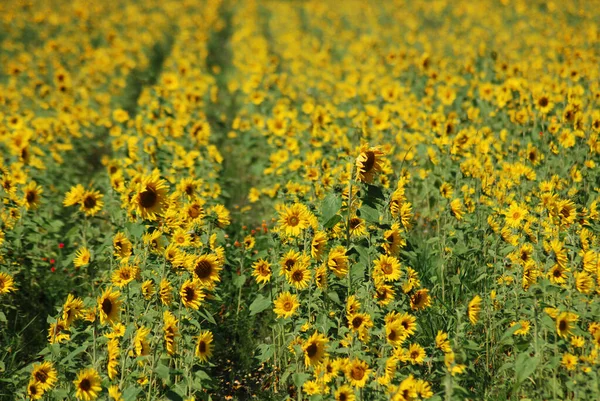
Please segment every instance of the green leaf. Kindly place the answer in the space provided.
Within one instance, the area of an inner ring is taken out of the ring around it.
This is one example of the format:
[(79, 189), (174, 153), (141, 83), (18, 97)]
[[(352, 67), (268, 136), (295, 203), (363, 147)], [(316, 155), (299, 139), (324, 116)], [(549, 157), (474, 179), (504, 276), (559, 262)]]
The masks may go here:
[(6, 323), (7, 321), (6, 315), (2, 312), (0, 310), (0, 323)]
[(274, 354), (274, 348), (272, 344), (261, 344), (257, 347), (260, 351), (260, 355), (256, 358), (258, 358), (260, 362), (264, 362), (270, 359)]
[(330, 229), (332, 228), (342, 220), (342, 217), (339, 215), (335, 215), (325, 223), (323, 225), (325, 229)]
[(136, 387), (128, 387), (128, 388), (124, 390), (122, 395), (124, 400), (125, 401), (134, 401), (136, 400), (138, 395), (141, 391), (142, 390)]
[(233, 280), (234, 285), (236, 288), (240, 288), (244, 285), (247, 278), (247, 276), (243, 274), (234, 277)]
[(379, 212), (374, 208), (370, 206), (365, 204), (359, 209), (360, 211), (360, 217), (367, 221), (368, 222), (374, 223), (378, 223), (379, 221)]
[(168, 381), (170, 372), (169, 367), (160, 363), (159, 363), (154, 370), (157, 376), (158, 377), (164, 381)]
[(308, 373), (296, 373), (292, 375), (293, 383), (299, 388), (305, 383), (310, 376)]
[(334, 291), (331, 291), (327, 293), (327, 295), (331, 300), (337, 304), (341, 304), (341, 302), (338, 293)]
[(82, 353), (88, 348), (88, 344), (86, 344), (77, 348), (68, 355), (61, 361), (61, 365), (63, 365), (69, 362), (78, 355)]
[(327, 195), (323, 201), (321, 212), (322, 220), (325, 224), (329, 224), (332, 219), (336, 216), (342, 205), (342, 197), (333, 192)]
[(538, 365), (540, 361), (539, 357), (531, 357), (528, 352), (524, 352), (519, 355), (516, 360), (515, 365), (515, 369), (517, 381), (515, 384), (515, 388), (517, 388), (534, 372)]
[(172, 390), (168, 390), (165, 394), (166, 398), (172, 401), (183, 401), (183, 397)]
[(213, 324), (216, 324), (216, 322), (214, 318), (211, 313), (206, 310), (199, 310), (200, 315), (204, 317), (207, 321)]
[(249, 307), (250, 313), (251, 317), (252, 316), (265, 310), (270, 307), (271, 303), (270, 299), (267, 298), (262, 295), (259, 294)]

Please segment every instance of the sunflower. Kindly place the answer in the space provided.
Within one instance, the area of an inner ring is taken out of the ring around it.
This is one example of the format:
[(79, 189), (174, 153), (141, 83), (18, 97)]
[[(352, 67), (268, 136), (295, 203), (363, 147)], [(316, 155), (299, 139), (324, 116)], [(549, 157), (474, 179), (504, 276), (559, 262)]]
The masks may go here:
[(405, 240), (402, 238), (401, 233), (402, 231), (398, 223), (394, 223), (390, 229), (384, 232), (384, 238), (383, 247), (386, 253), (390, 255), (397, 255), (401, 248), (405, 246), (406, 244)]
[(182, 285), (179, 293), (181, 300), (182, 304), (187, 308), (198, 310), (201, 304), (204, 299), (205, 295), (197, 281), (188, 279)]
[(41, 387), (40, 383), (32, 379), (33, 380), (30, 380), (27, 386), (27, 393), (29, 398), (33, 400), (38, 400), (42, 398), (44, 393), (44, 391)]
[(561, 361), (561, 365), (567, 369), (567, 370), (572, 371), (576, 369), (577, 364), (578, 360), (577, 356), (574, 355), (569, 353), (564, 353)]
[(346, 385), (342, 385), (335, 391), (334, 396), (335, 401), (355, 401), (356, 399), (354, 391), (350, 386)]
[(75, 320), (79, 319), (83, 315), (84, 305), (83, 301), (79, 298), (75, 298), (72, 294), (69, 294), (63, 306), (63, 311), (62, 318), (68, 328)]
[(560, 337), (566, 338), (572, 334), (572, 330), (575, 326), (574, 322), (575, 323), (578, 319), (578, 315), (574, 313), (570, 312), (561, 312), (556, 318), (556, 328), (557, 332)]
[(67, 331), (68, 328), (64, 320), (59, 320), (56, 322), (51, 324), (48, 330), (48, 339), (50, 344), (59, 344), (70, 340), (70, 335)]
[(356, 216), (349, 219), (349, 230), (350, 234), (354, 237), (358, 237), (363, 236), (367, 234), (367, 228), (364, 220)]
[(365, 331), (369, 328), (373, 326), (373, 323), (370, 315), (365, 313), (356, 313), (348, 316), (348, 324), (351, 331), (360, 333)]
[(412, 343), (409, 347), (407, 354), (408, 361), (412, 364), (421, 364), (423, 363), (426, 356), (426, 354), (424, 348), (420, 345), (416, 343)]
[(198, 256), (191, 265), (191, 271), (203, 286), (208, 288), (212, 288), (216, 282), (220, 281), (219, 273), (221, 269), (216, 256), (211, 254)]
[(360, 153), (355, 162), (356, 168), (356, 179), (361, 182), (371, 183), (376, 173), (382, 171), (383, 157), (384, 153), (377, 147), (369, 147), (368, 144), (363, 144), (360, 149)]
[(142, 177), (141, 181), (137, 186), (136, 190), (131, 200), (131, 208), (136, 211), (139, 216), (143, 219), (152, 221), (157, 219), (163, 212), (167, 205), (167, 196), (168, 186), (166, 181), (159, 178), (158, 173), (154, 173), (151, 175)]
[(173, 314), (169, 311), (165, 311), (163, 315), (163, 319), (164, 323), (163, 328), (165, 344), (165, 348), (167, 349), (167, 354), (171, 355), (175, 354), (176, 350), (176, 345), (175, 340), (179, 335), (178, 325), (178, 321)]
[(109, 340), (107, 348), (107, 371), (108, 375), (111, 380), (117, 376), (118, 372), (118, 365), (119, 367), (118, 357), (120, 353), (119, 342), (118, 338), (113, 338)]
[(397, 258), (393, 256), (381, 255), (374, 263), (374, 267), (373, 276), (376, 282), (385, 281), (395, 281), (399, 279), (401, 275), (400, 264)]
[(75, 254), (75, 259), (74, 257), (73, 263), (76, 268), (79, 268), (85, 266), (89, 263), (91, 259), (91, 255), (90, 251), (86, 247), (82, 247), (77, 250)]
[(38, 207), (40, 202), (41, 196), (43, 189), (38, 185), (32, 181), (23, 189), (24, 194), (23, 197), (23, 203), (27, 209), (34, 209)]
[(231, 223), (230, 212), (222, 205), (215, 205), (209, 209), (209, 213), (215, 221), (217, 226), (222, 229), (230, 225)]
[(153, 281), (149, 279), (144, 281), (141, 286), (141, 291), (143, 296), (145, 300), (150, 300), (151, 298), (155, 293), (155, 287)]
[(315, 274), (315, 281), (317, 288), (321, 289), (322, 290), (326, 288), (328, 284), (327, 279), (327, 266), (323, 265), (316, 269)]
[(299, 290), (307, 288), (311, 278), (311, 273), (306, 266), (302, 265), (296, 265), (286, 276), (289, 283)]
[(148, 336), (151, 332), (150, 329), (143, 326), (138, 328), (134, 337), (133, 344), (137, 357), (149, 355), (150, 351), (150, 345), (148, 340)]
[(166, 278), (163, 278), (160, 283), (159, 288), (159, 293), (160, 299), (162, 304), (167, 306), (171, 304), (173, 300), (173, 288), (170, 281)]
[(86, 401), (95, 400), (99, 394), (102, 390), (101, 383), (101, 379), (97, 371), (93, 368), (89, 368), (78, 372), (77, 378), (74, 382), (76, 389), (76, 398), (82, 400)]
[(339, 246), (330, 251), (328, 259), (328, 266), (334, 273), (338, 278), (342, 278), (346, 276), (348, 272), (348, 258), (346, 255), (346, 250), (343, 246)]
[(311, 243), (311, 257), (318, 261), (321, 261), (327, 241), (327, 236), (325, 232), (321, 231), (317, 231), (315, 234)]
[(271, 278), (272, 271), (271, 266), (269, 262), (263, 259), (259, 259), (258, 261), (253, 264), (253, 271), (252, 275), (254, 276), (258, 284), (269, 282)]
[(290, 206), (283, 206), (280, 215), (279, 224), (285, 235), (294, 237), (300, 235), (301, 232), (310, 226), (310, 213), (304, 205), (297, 203)]
[(14, 285), (14, 280), (12, 276), (6, 273), (4, 273), (0, 272), (0, 295), (6, 294), (12, 291), (16, 291), (16, 287)]
[(124, 287), (135, 279), (139, 273), (139, 268), (126, 263), (121, 266), (112, 273), (111, 280), (114, 285), (120, 288)]
[(123, 401), (123, 398), (118, 385), (111, 385), (108, 390), (108, 394), (110, 398), (111, 398), (115, 401)]
[(202, 331), (198, 337), (196, 346), (195, 351), (195, 355), (199, 358), (201, 362), (206, 362), (212, 356), (213, 350), (213, 346), (212, 344), (213, 340), (213, 336), (212, 332), (208, 331)]
[(374, 298), (376, 299), (379, 305), (384, 306), (388, 305), (393, 301), (395, 296), (395, 292), (394, 288), (390, 285), (386, 284), (379, 282), (381, 283), (376, 283)]
[(282, 292), (277, 298), (274, 302), (274, 311), (278, 318), (288, 318), (294, 315), (300, 304), (296, 295), (293, 295), (289, 292)]
[(305, 256), (298, 252), (291, 249), (280, 259), (280, 265), (281, 267), (279, 275), (287, 275), (290, 273), (292, 269), (298, 265), (307, 264), (308, 262)]
[(526, 208), (519, 206), (516, 202), (512, 202), (508, 209), (503, 212), (505, 216), (506, 222), (507, 225), (512, 228), (519, 228), (523, 219), (527, 216), (528, 212)]
[(398, 346), (402, 344), (402, 343), (408, 336), (403, 326), (397, 321), (387, 322), (385, 326), (386, 332), (386, 340), (393, 346)]
[(367, 363), (358, 359), (354, 359), (347, 364), (345, 369), (346, 377), (350, 382), (353, 387), (361, 388), (365, 386), (371, 371)]
[(462, 201), (458, 198), (457, 198), (450, 202), (450, 207), (452, 215), (458, 220), (462, 220), (464, 216), (465, 213)]
[(88, 216), (93, 216), (99, 212), (103, 208), (104, 204), (102, 200), (103, 196), (99, 191), (85, 191), (80, 200), (80, 210)]
[(126, 237), (124, 233), (118, 232), (113, 238), (113, 251), (114, 255), (120, 258), (126, 258), (132, 255), (132, 244), (130, 240)]
[(308, 368), (308, 366), (317, 366), (321, 364), (326, 356), (327, 356), (326, 347), (328, 340), (326, 336), (322, 334), (315, 331), (312, 336), (307, 339), (303, 344), (302, 349), (304, 353), (305, 364)]
[(200, 222), (205, 216), (205, 211), (202, 203), (200, 200), (196, 200), (184, 206), (184, 214), (186, 217), (187, 221), (192, 222)]
[(100, 314), (100, 320), (101, 324), (109, 323), (112, 324), (118, 322), (120, 310), (121, 302), (119, 298), (121, 294), (119, 291), (112, 291), (112, 287), (108, 287), (98, 299), (98, 310)]
[(50, 390), (54, 386), (58, 379), (57, 376), (57, 372), (52, 363), (48, 361), (44, 361), (44, 362), (34, 365), (31, 375), (31, 380), (32, 380), (39, 384), (39, 388), (44, 392)]
[(470, 321), (473, 326), (477, 323), (479, 314), (481, 310), (481, 305), (482, 301), (481, 296), (477, 295), (468, 303), (467, 313), (469, 320)]
[(431, 305), (431, 298), (428, 289), (420, 289), (411, 297), (410, 301), (411, 309), (416, 310), (421, 310), (426, 308)]

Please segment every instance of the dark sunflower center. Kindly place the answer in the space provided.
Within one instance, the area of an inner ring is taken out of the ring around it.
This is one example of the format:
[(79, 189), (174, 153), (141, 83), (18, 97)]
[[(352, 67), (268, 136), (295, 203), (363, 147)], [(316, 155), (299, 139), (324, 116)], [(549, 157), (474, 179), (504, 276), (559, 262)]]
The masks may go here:
[(393, 268), (391, 264), (387, 263), (384, 263), (382, 267), (382, 271), (387, 275), (389, 275), (393, 273)]
[(398, 334), (397, 334), (396, 330), (391, 330), (389, 334), (388, 333), (388, 338), (390, 341), (394, 341), (398, 338)]
[(353, 317), (352, 324), (353, 328), (357, 329), (360, 328), (363, 322), (363, 321), (362, 317), (358, 316), (354, 318)]
[(185, 292), (185, 300), (188, 302), (192, 301), (195, 297), (195, 292), (193, 288), (187, 287), (184, 292)]
[(187, 185), (185, 188), (185, 193), (190, 196), (194, 194), (194, 187), (191, 185)]
[(356, 366), (351, 369), (351, 377), (355, 380), (362, 380), (364, 376), (365, 372), (364, 369), (360, 366)]
[(366, 159), (363, 165), (364, 172), (368, 173), (372, 170), (375, 164), (375, 160), (376, 160), (374, 152), (370, 151), (366, 151)]
[(318, 346), (317, 345), (313, 343), (307, 347), (306, 352), (309, 358), (310, 358), (314, 357), (317, 353), (318, 349)]
[(538, 104), (542, 107), (546, 107), (549, 103), (549, 102), (548, 98), (545, 97), (541, 97), (539, 100)]
[(145, 209), (151, 208), (156, 205), (158, 198), (157, 194), (152, 188), (146, 187), (146, 190), (141, 193), (140, 196), (140, 204), (143, 208), (147, 208)]
[(556, 278), (558, 278), (562, 276), (562, 273), (560, 269), (559, 268), (555, 268), (553, 272), (553, 276)]
[(350, 228), (352, 229), (356, 229), (361, 224), (361, 220), (357, 218), (352, 218), (350, 221)]
[(205, 353), (206, 352), (206, 348), (207, 348), (206, 344), (203, 340), (199, 345), (199, 349), (201, 353)]
[(566, 331), (568, 328), (568, 324), (565, 320), (561, 320), (559, 323), (559, 330), (562, 331)]
[(45, 383), (47, 381), (48, 377), (47, 373), (43, 371), (38, 371), (37, 373), (36, 371), (35, 378), (36, 380), (41, 383)]
[(102, 310), (107, 316), (110, 315), (111, 312), (113, 308), (113, 305), (110, 299), (106, 298), (105, 298), (102, 303)]
[(293, 306), (292, 302), (289, 301), (285, 301), (283, 305), (283, 309), (287, 312), (291, 311), (293, 307)]
[(292, 280), (295, 282), (302, 282), (304, 278), (304, 275), (302, 271), (295, 271), (292, 275)]
[(92, 196), (87, 196), (84, 200), (83, 204), (86, 209), (91, 209), (95, 207), (97, 203), (96, 199)]
[(80, 382), (79, 387), (82, 391), (86, 392), (90, 390), (91, 388), (91, 384), (89, 380), (90, 379), (85, 378)]
[(340, 401), (347, 401), (347, 399), (348, 399), (346, 394), (344, 393), (340, 393), (338, 399)]
[(36, 199), (36, 192), (32, 191), (28, 191), (26, 195), (26, 199), (28, 203), (33, 203)]
[(297, 226), (299, 224), (299, 220), (297, 216), (290, 216), (288, 220), (288, 224), (291, 226)]
[(198, 277), (198, 278), (203, 279), (210, 277), (212, 272), (213, 268), (211, 263), (205, 260), (202, 260), (197, 263), (195, 268), (195, 272)]
[(287, 270), (290, 270), (295, 264), (295, 260), (291, 259), (287, 259), (284, 263), (285, 266)]

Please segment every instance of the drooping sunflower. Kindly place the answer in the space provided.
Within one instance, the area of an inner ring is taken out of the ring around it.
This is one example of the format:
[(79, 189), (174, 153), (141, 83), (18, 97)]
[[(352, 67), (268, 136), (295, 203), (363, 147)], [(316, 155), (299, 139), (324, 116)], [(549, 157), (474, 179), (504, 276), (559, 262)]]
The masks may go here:
[(52, 363), (48, 361), (44, 361), (44, 362), (34, 365), (31, 375), (31, 379), (39, 384), (39, 388), (44, 392), (50, 390), (54, 386), (58, 379), (57, 372)]
[(165, 277), (161, 281), (159, 285), (159, 296), (162, 304), (167, 306), (171, 304), (173, 300), (173, 287), (170, 281)]
[(458, 220), (462, 220), (464, 216), (465, 213), (463, 204), (461, 200), (462, 199), (457, 198), (450, 202), (450, 207), (452, 215)]
[(297, 296), (290, 293), (286, 291), (279, 294), (277, 298), (274, 302), (274, 311), (278, 318), (288, 318), (292, 316), (296, 311), (300, 305)]
[(206, 255), (201, 255), (196, 258), (191, 265), (190, 270), (204, 287), (211, 288), (215, 285), (215, 283), (220, 281), (219, 273), (221, 269), (217, 257), (211, 254), (204, 254)]
[(311, 278), (311, 273), (305, 265), (296, 265), (286, 276), (287, 279), (290, 285), (292, 285), (299, 290), (307, 288)]
[(12, 291), (16, 291), (16, 287), (14, 285), (14, 280), (12, 276), (6, 273), (4, 273), (0, 272), (0, 295), (6, 294)]
[(361, 388), (365, 386), (371, 372), (371, 370), (366, 362), (358, 359), (355, 359), (347, 363), (345, 372), (347, 379), (353, 387)]
[(149, 355), (150, 351), (150, 345), (148, 340), (148, 336), (151, 332), (150, 328), (146, 328), (145, 326), (140, 326), (136, 332), (133, 343), (136, 355), (139, 357)]
[(101, 384), (101, 380), (100, 376), (97, 371), (93, 368), (89, 368), (79, 372), (76, 379), (74, 382), (76, 390), (76, 398), (80, 400), (88, 401), (95, 400), (98, 396), (102, 389)]
[(38, 207), (40, 203), (41, 197), (42, 192), (43, 194), (43, 189), (36, 183), (32, 181), (23, 189), (23, 202), (24, 206), (28, 209), (34, 209)]
[(467, 312), (468, 318), (472, 325), (474, 325), (477, 323), (479, 314), (481, 310), (481, 306), (482, 300), (480, 296), (479, 295), (475, 295), (468, 305)]
[(167, 182), (159, 177), (158, 173), (154, 173), (151, 175), (142, 177), (141, 181), (137, 186), (136, 190), (131, 200), (131, 208), (143, 219), (152, 221), (157, 219), (163, 212), (167, 205), (167, 195), (168, 187)]
[(396, 257), (384, 255), (380, 255), (380, 256), (374, 263), (374, 267), (373, 276), (376, 282), (382, 281), (395, 281), (399, 279), (401, 275), (400, 263)]
[(201, 362), (206, 362), (212, 356), (213, 350), (213, 346), (212, 344), (213, 340), (213, 336), (212, 332), (208, 331), (202, 331), (198, 337), (196, 346), (195, 351), (195, 355), (199, 358)]
[(99, 212), (103, 208), (104, 204), (102, 200), (103, 196), (100, 192), (96, 190), (97, 191), (85, 191), (82, 196), (80, 200), (80, 210), (88, 216), (93, 216)]
[(363, 144), (360, 149), (360, 153), (355, 162), (356, 168), (356, 180), (361, 182), (370, 183), (373, 181), (375, 174), (382, 171), (384, 153), (377, 147), (371, 147), (367, 144)]
[(311, 257), (318, 261), (321, 261), (327, 242), (327, 236), (325, 232), (321, 231), (317, 231), (315, 234), (311, 243)]
[(253, 264), (253, 271), (252, 275), (254, 276), (258, 284), (269, 282), (270, 281), (272, 272), (270, 263), (264, 259), (260, 259)]
[(304, 354), (305, 366), (317, 366), (321, 364), (324, 360), (327, 355), (326, 348), (328, 341), (327, 337), (321, 333), (316, 331), (303, 343), (302, 348)]
[(557, 334), (561, 337), (566, 338), (570, 336), (575, 325), (574, 323), (578, 320), (578, 315), (574, 313), (570, 312), (561, 312), (556, 318), (556, 326)]
[(84, 305), (83, 301), (79, 298), (75, 298), (72, 294), (69, 294), (63, 306), (63, 311), (62, 318), (68, 328), (72, 323), (83, 315)]
[(328, 283), (327, 278), (327, 266), (323, 265), (316, 269), (315, 274), (315, 281), (317, 288), (321, 289), (322, 290), (327, 287)]
[(76, 268), (79, 268), (85, 266), (90, 262), (91, 258), (91, 254), (88, 248), (84, 247), (81, 247), (76, 251), (75, 256), (73, 263)]
[(118, 338), (113, 338), (109, 340), (107, 347), (107, 371), (108, 375), (111, 380), (117, 376), (119, 363), (118, 358), (120, 353), (119, 342)]
[(130, 240), (126, 237), (124, 233), (118, 232), (113, 239), (113, 251), (114, 255), (120, 258), (126, 258), (132, 255), (132, 244)]
[(195, 280), (191, 280), (187, 279), (182, 285), (179, 293), (181, 300), (182, 304), (187, 308), (198, 310), (205, 296), (199, 284)]
[(101, 324), (109, 323), (111, 324), (115, 323), (119, 321), (120, 307), (122, 302), (119, 298), (121, 294), (119, 291), (113, 291), (112, 287), (108, 287), (98, 299), (98, 309), (100, 316), (100, 320)]
[(163, 315), (163, 319), (164, 323), (163, 327), (165, 346), (169, 355), (174, 355), (176, 351), (176, 344), (175, 340), (179, 335), (178, 325), (178, 321), (175, 317), (171, 311), (165, 311)]
[(343, 246), (339, 246), (330, 251), (328, 259), (328, 266), (334, 273), (338, 278), (342, 278), (346, 276), (348, 272), (348, 258), (346, 255), (346, 250)]
[(296, 203), (290, 206), (283, 206), (280, 215), (279, 224), (283, 233), (288, 236), (294, 237), (300, 235), (304, 230), (310, 226), (310, 213), (307, 208), (302, 204)]

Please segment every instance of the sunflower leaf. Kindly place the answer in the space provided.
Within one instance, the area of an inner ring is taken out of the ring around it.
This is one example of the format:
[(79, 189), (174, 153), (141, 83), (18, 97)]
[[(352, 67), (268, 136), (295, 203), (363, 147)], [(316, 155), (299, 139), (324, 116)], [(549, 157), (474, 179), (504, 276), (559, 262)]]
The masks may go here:
[[(331, 220), (336, 216), (342, 205), (342, 201), (341, 196), (335, 193), (331, 193), (326, 196), (323, 202), (321, 210), (322, 221), (323, 221), (325, 227), (329, 226)], [(332, 228), (337, 222), (331, 225)]]
[(259, 294), (249, 307), (250, 313), (251, 317), (252, 316), (261, 312), (265, 310), (270, 307), (271, 303), (270, 299), (265, 297), (264, 296)]

